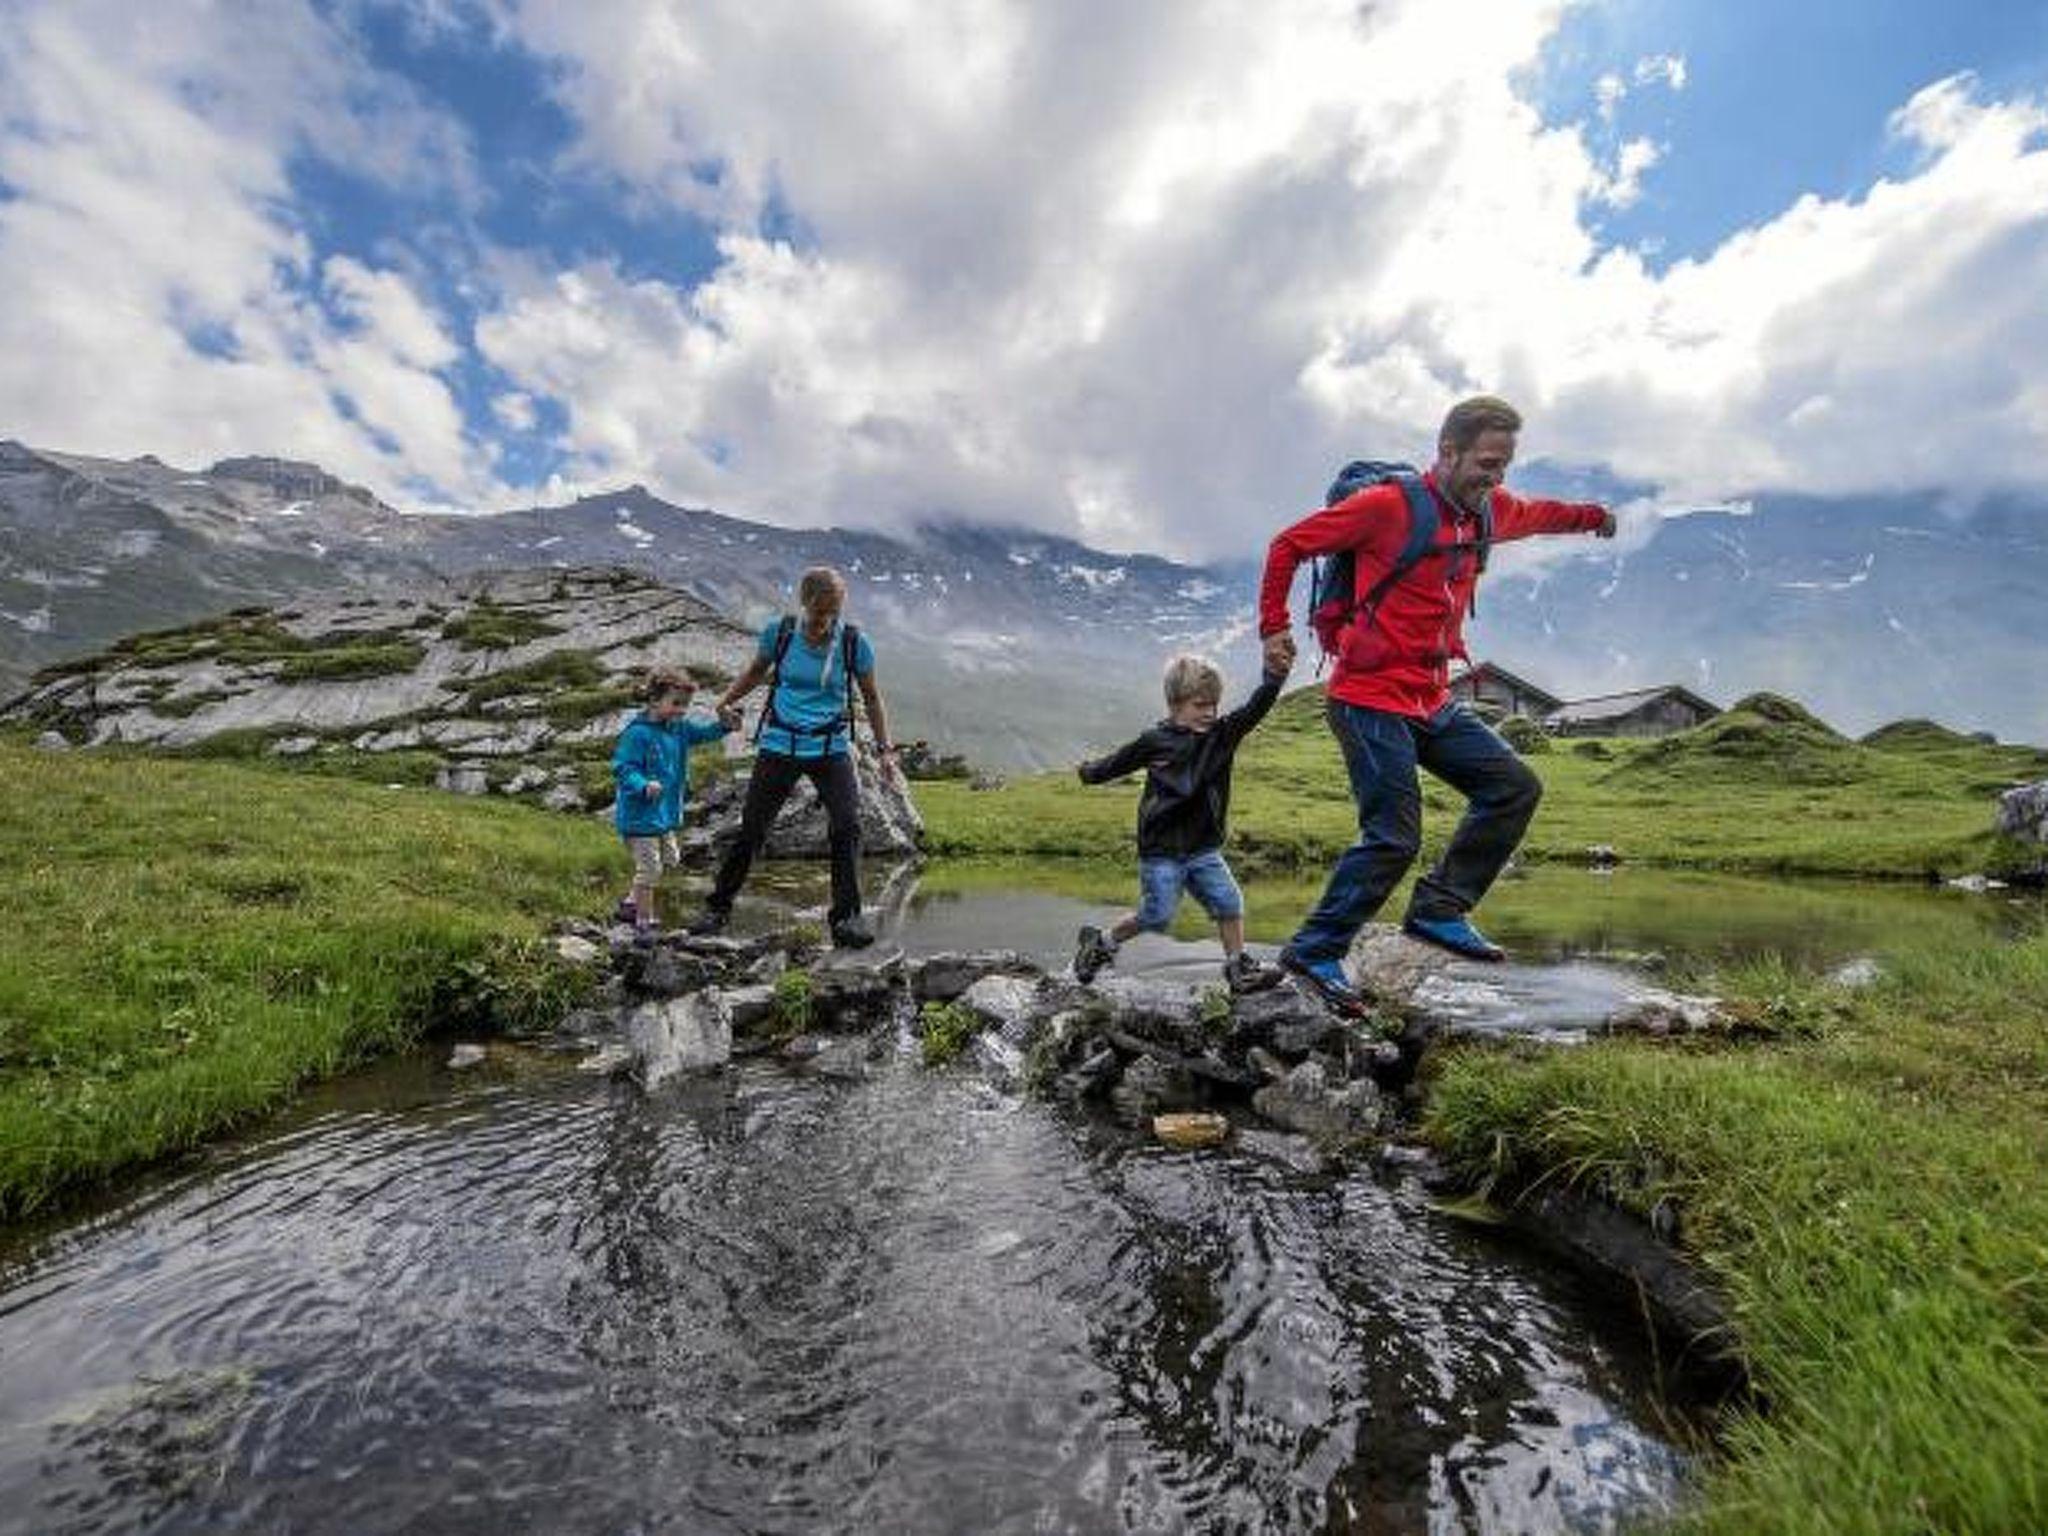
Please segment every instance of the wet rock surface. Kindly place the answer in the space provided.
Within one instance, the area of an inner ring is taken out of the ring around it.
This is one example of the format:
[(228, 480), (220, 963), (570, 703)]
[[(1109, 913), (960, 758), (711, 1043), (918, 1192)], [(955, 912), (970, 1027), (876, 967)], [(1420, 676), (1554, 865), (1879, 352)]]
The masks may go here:
[[(1368, 929), (1352, 952), (1350, 969), (1372, 1006), (1365, 1019), (1340, 1018), (1289, 983), (1240, 998), (1213, 983), (1107, 972), (1088, 987), (1009, 949), (906, 956), (888, 945), (859, 950), (820, 949), (803, 928), (752, 938), (635, 935), (631, 929), (569, 923), (554, 937), (556, 951), (606, 972), (592, 1002), (563, 1020), (556, 1045), (581, 1052), (583, 1071), (635, 1077), (647, 1090), (748, 1057), (772, 1059), (801, 1074), (857, 1083), (883, 1058), (927, 1044), (932, 1033), (957, 1031), (956, 1054), (998, 1091), (1036, 1095), (1125, 1135), (1188, 1151), (1227, 1145), (1303, 1174), (1363, 1160), (1450, 1193), (1455, 1183), (1427, 1152), (1402, 1140), (1419, 1099), (1417, 1071), (1431, 1046), (1448, 1039), (1518, 1039), (1561, 1045), (1607, 1033), (1668, 1039), (1729, 1026), (1719, 1000), (1672, 992), (1613, 962), (1577, 961), (1551, 966), (1484, 965), (1455, 958), (1385, 928)], [(1720, 1335), (1727, 1323), (1718, 1301), (1687, 1267), (1664, 1232), (1599, 1197), (1575, 1195), (1518, 1202), (1512, 1220), (1573, 1261), (1628, 1284), (1653, 1316), (1687, 1340)]]

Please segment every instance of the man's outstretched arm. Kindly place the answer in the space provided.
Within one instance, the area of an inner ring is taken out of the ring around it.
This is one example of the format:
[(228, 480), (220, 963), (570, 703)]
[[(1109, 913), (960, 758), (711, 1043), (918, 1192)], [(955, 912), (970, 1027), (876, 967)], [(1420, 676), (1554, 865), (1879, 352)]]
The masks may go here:
[(1602, 538), (1613, 538), (1617, 528), (1616, 514), (1601, 504), (1521, 498), (1503, 490), (1493, 493), (1494, 537), (1496, 542), (1543, 534), (1590, 533)]

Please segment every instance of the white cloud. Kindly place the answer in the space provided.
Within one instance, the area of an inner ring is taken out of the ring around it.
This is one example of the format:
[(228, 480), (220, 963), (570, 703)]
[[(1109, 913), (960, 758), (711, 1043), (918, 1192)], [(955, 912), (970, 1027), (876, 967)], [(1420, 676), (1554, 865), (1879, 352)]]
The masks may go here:
[(49, 446), (126, 456), (148, 451), (185, 463), (248, 450), (300, 455), (393, 493), (421, 476), (469, 493), (488, 486), (439, 371), (460, 357), (458, 344), (404, 276), (344, 257), (321, 260), (295, 206), (289, 164), (309, 151), (383, 185), (433, 188), (458, 201), (475, 194), (465, 146), (446, 121), (369, 68), (339, 32), (297, 3), (242, 7), (157, 3), (145, 20), (124, 3), (79, 3), (6, 6), (0, 81), (0, 290), (16, 297), (0, 310), (0, 424), (9, 434)]
[(1648, 56), (1638, 60), (1633, 72), (1633, 80), (1636, 85), (1662, 84), (1674, 92), (1684, 91), (1688, 79), (1686, 59), (1677, 55), (1661, 54)]
[[(1311, 502), (1331, 461), (1360, 451), (1421, 454), (1446, 403), (1473, 388), (1502, 389), (1529, 407), (1525, 452), (1593, 464), (1703, 499), (1782, 486), (1849, 493), (1925, 483), (2039, 484), (2043, 442), (2038, 294), (2048, 283), (2040, 221), (2048, 159), (2025, 138), (2038, 105), (1979, 103), (1966, 79), (1942, 83), (1901, 111), (1898, 128), (1929, 151), (1915, 175), (1839, 203), (1808, 199), (1704, 258), (1653, 274), (1634, 254), (1595, 248), (1585, 212), (1638, 199), (1663, 147), (1632, 138), (1604, 163), (1575, 129), (1544, 126), (1508, 82), (1537, 58), (1558, 10), (1430, 3), (1372, 9), (1310, 0), (1274, 8), (979, 4), (946, 11), (844, 1), (783, 12), (708, 0), (684, 12), (639, 0), (507, 0), (502, 25), (562, 64), (563, 98), (584, 129), (577, 154), (649, 197), (680, 198), (729, 222), (724, 267), (694, 296), (593, 268), (531, 275), (480, 338), (488, 357), (569, 414), (573, 481), (643, 478), (677, 496), (795, 521), (889, 521), (946, 511), (1021, 518), (1108, 542), (1204, 554), (1244, 551), (1273, 521)], [(807, 234), (798, 250), (751, 233), (771, 203), (792, 211)], [(1658, 54), (1633, 67), (1634, 82), (1684, 88), (1684, 59)]]
[[(561, 491), (640, 480), (672, 498), (800, 523), (890, 524), (956, 512), (1189, 555), (1243, 554), (1317, 497), (1332, 465), (1356, 454), (1421, 456), (1447, 403), (1482, 387), (1519, 399), (1531, 420), (1522, 449), (1656, 486), (1656, 505), (1784, 488), (1839, 494), (1937, 485), (1954, 497), (2042, 483), (2048, 458), (2048, 110), (2038, 99), (1989, 100), (1967, 76), (1934, 83), (1901, 106), (1892, 127), (1920, 155), (1910, 172), (1838, 201), (1809, 197), (1702, 257), (1655, 272), (1640, 253), (1599, 247), (1588, 221), (1671, 171), (1650, 139), (1596, 151), (1597, 125), (1547, 125), (1512, 86), (1535, 65), (1567, 2), (1276, 0), (1276, 4), (826, 0), (795, 7), (754, 0), (409, 0), (419, 28), (478, 26), (539, 55), (577, 129), (560, 174), (609, 177), (627, 202), (697, 211), (719, 230), (717, 269), (692, 291), (598, 253), (568, 268), (502, 252), (471, 342), (428, 302), (403, 250), (352, 260), (316, 249), (285, 172), (311, 146), (386, 184), (442, 176), (452, 200), (476, 196), (467, 148), (432, 109), (375, 74), (334, 23), (291, 3), (260, 7), (267, 47), (197, 0), (172, 25), (126, 28), (101, 4), (19, 6), (0, 74), (0, 284), (37, 298), (0, 314), (0, 429), (57, 446), (190, 457), (255, 448), (299, 453), (386, 488), (416, 474), (477, 502), (508, 498), (443, 379), (479, 358), (508, 376), (488, 410), (500, 430), (560, 433)], [(1686, 87), (1684, 59), (1651, 54), (1604, 86), (1608, 115), (1632, 89)]]

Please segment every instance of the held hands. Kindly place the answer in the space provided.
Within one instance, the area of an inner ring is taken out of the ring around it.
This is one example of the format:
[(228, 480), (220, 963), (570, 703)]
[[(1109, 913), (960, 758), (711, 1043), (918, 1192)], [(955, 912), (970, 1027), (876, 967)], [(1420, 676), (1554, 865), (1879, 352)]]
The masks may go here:
[(898, 759), (898, 749), (892, 744), (877, 744), (875, 750), (880, 774), (884, 782), (894, 785), (900, 783), (901, 775)]
[(741, 727), (743, 716), (741, 708), (736, 704), (723, 704), (715, 707), (715, 715), (721, 726), (729, 733), (738, 731)]
[(659, 798), (663, 792), (663, 785), (659, 780), (649, 779), (643, 785), (642, 793), (645, 799), (652, 801)]
[(1263, 644), (1263, 665), (1266, 672), (1284, 675), (1292, 670), (1296, 657), (1296, 646), (1291, 631), (1281, 630), (1265, 637)]

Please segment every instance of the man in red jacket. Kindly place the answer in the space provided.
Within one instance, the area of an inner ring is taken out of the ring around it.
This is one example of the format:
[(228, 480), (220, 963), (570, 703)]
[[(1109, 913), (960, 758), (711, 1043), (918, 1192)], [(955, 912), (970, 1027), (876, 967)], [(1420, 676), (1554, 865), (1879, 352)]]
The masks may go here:
[[(1439, 522), (1427, 551), (1373, 604), (1361, 604), (1343, 630), (1327, 692), (1327, 718), (1343, 753), (1359, 817), (1360, 837), (1339, 858), (1322, 899), (1281, 953), (1281, 963), (1334, 1005), (1356, 1009), (1362, 1002), (1340, 964), (1356, 934), (1396, 886), (1419, 850), (1422, 802), (1417, 768), (1426, 768), (1468, 797), (1467, 811), (1439, 861), (1415, 886), (1403, 926), (1406, 933), (1473, 959), (1504, 958), (1468, 918), (1518, 844), (1541, 798), (1542, 784), (1501, 737), (1448, 695), (1450, 661), (1465, 654), (1462, 629), (1478, 574), (1479, 513), (1490, 505), (1494, 541), (1570, 531), (1613, 536), (1615, 516), (1599, 504), (1522, 499), (1501, 488), (1522, 422), (1514, 408), (1496, 397), (1478, 396), (1455, 405), (1442, 424), (1434, 466), (1422, 477)], [(1270, 544), (1259, 596), (1259, 624), (1268, 670), (1283, 670), (1295, 657), (1287, 607), (1293, 575), (1304, 559), (1353, 550), (1356, 596), (1362, 599), (1397, 565), (1411, 526), (1407, 498), (1399, 483), (1371, 485), (1283, 530)]]

